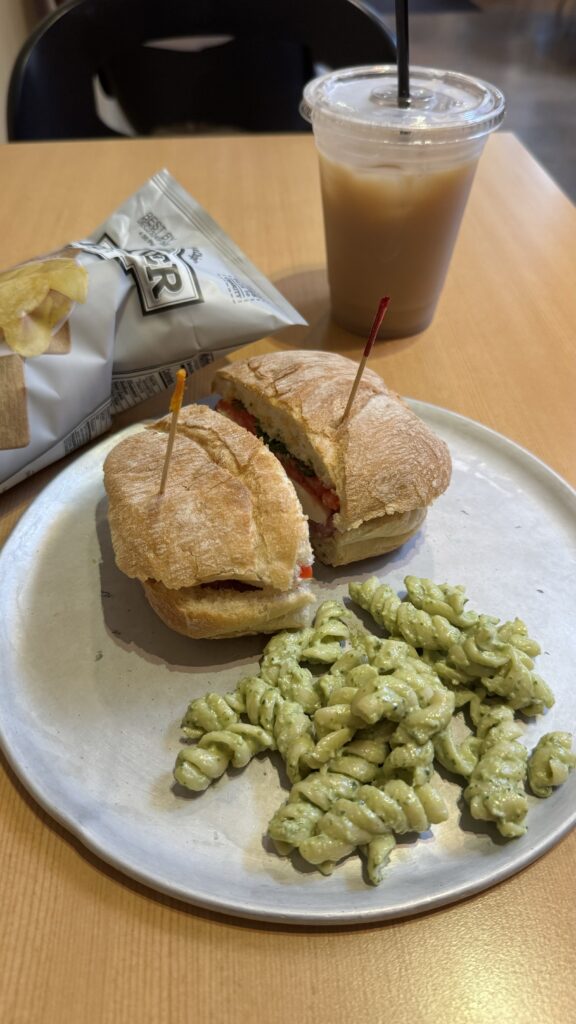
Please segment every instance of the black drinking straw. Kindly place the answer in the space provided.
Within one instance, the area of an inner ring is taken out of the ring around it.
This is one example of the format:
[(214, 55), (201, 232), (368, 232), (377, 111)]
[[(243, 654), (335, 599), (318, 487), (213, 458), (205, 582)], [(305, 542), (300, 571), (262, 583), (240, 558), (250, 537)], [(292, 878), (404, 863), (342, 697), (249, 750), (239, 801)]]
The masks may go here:
[(408, 0), (395, 0), (396, 31), (397, 41), (398, 100), (398, 106), (407, 108), (410, 104), (409, 67), (409, 37), (408, 14)]

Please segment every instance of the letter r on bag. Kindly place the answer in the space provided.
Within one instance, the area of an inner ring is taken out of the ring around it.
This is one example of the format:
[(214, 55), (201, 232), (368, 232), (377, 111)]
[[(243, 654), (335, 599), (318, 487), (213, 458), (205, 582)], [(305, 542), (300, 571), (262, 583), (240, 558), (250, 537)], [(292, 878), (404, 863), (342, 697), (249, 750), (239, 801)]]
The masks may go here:
[(152, 288), (152, 294), (156, 300), (164, 291), (177, 292), (181, 290), (182, 286), (182, 282), (181, 277), (177, 269), (174, 265), (164, 266), (147, 267), (147, 276)]

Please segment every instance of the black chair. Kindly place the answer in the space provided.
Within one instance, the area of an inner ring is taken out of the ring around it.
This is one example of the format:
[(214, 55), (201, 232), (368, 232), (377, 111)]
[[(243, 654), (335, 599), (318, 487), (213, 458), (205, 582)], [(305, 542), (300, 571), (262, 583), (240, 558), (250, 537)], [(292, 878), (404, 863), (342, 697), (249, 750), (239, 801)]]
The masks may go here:
[[(107, 92), (116, 98), (137, 135), (145, 135), (193, 123), (249, 131), (299, 131), (308, 129), (298, 110), (304, 83), (314, 76), (316, 66), (340, 67), (366, 63), (395, 63), (395, 41), (381, 19), (357, 0), (71, 0), (42, 21), (21, 50), (13, 70), (8, 91), (7, 134), (10, 141), (103, 137), (116, 134), (98, 118), (94, 93), (94, 77), (99, 76)], [(144, 45), (153, 41), (205, 36), (230, 36), (232, 41), (196, 53), (157, 49)]]

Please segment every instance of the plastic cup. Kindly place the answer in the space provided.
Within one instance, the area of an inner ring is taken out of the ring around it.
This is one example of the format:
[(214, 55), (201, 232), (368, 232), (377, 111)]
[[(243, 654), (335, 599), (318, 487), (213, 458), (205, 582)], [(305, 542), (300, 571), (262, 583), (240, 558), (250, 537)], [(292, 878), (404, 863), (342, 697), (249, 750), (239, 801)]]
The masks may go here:
[(486, 82), (455, 72), (416, 67), (410, 68), (410, 106), (398, 106), (396, 65), (341, 69), (312, 80), (305, 88), (302, 112), (312, 124), (319, 158), (332, 314), (336, 324), (363, 336), (368, 333), (381, 296), (390, 295), (390, 305), (378, 337), (393, 338), (419, 333), (431, 322), (444, 282), (478, 161), (488, 136), (503, 120), (505, 105), (503, 93)]

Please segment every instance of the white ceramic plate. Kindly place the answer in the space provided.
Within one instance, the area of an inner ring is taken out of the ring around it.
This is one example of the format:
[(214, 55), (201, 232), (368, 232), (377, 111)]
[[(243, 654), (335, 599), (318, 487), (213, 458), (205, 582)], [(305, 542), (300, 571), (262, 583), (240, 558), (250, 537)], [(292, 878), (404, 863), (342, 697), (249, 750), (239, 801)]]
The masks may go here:
[[(13, 532), (0, 557), (0, 733), (4, 750), (18, 776), (40, 804), (104, 860), (154, 889), (203, 907), (262, 920), (337, 925), (407, 915), (449, 903), (493, 885), (544, 854), (576, 821), (576, 774), (547, 801), (530, 798), (529, 830), (523, 838), (504, 842), (491, 827), (470, 820), (460, 801), (460, 787), (444, 778), (439, 782), (451, 808), (451, 818), (425, 837), (401, 843), (394, 852), (385, 880), (377, 889), (366, 884), (358, 857), (352, 857), (327, 878), (275, 856), (263, 838), (268, 820), (285, 796), (275, 762), (263, 755), (242, 771), (228, 774), (201, 796), (180, 796), (172, 786), (172, 768), (180, 743), (179, 723), (189, 700), (212, 688), (224, 692), (258, 660), (264, 640), (192, 642), (169, 631), (150, 610), (137, 583), (126, 578), (114, 567), (102, 480), (102, 461), (119, 436), (104, 440), (69, 466), (40, 494)], [(318, 570), (318, 598), (345, 594), (347, 581), (379, 573), (400, 590), (406, 573), (466, 585), (471, 607), (506, 619), (519, 614), (543, 648), (537, 667), (556, 693), (557, 703), (549, 714), (527, 726), (525, 742), (532, 747), (542, 733), (556, 728), (576, 730), (576, 690), (573, 679), (576, 662), (576, 494), (546, 466), (508, 440), (464, 418), (422, 403), (410, 404), (450, 446), (454, 464), (452, 485), (433, 507), (421, 532), (397, 553), (344, 570)]]

